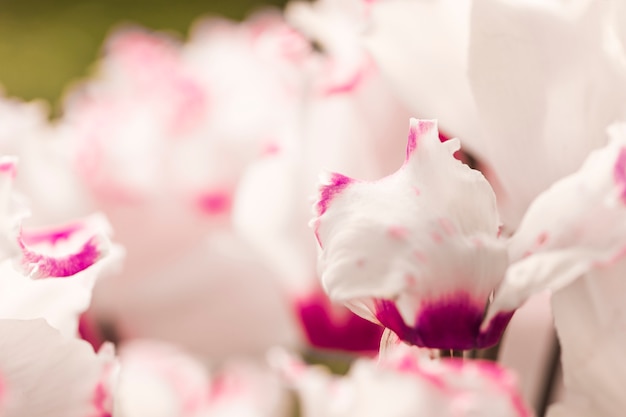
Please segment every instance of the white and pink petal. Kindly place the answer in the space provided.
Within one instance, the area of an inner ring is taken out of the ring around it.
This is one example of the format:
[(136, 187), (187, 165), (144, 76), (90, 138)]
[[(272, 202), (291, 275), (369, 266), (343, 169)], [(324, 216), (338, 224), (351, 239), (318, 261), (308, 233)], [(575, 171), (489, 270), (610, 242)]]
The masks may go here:
[[(404, 165), (395, 173), (377, 181), (369, 182), (353, 179), (340, 174), (332, 174), (322, 181), (315, 208), (317, 216), (312, 223), (322, 250), (319, 262), (322, 282), (331, 299), (343, 302), (358, 314), (387, 326), (399, 333), (400, 338), (421, 346), (465, 349), (495, 343), (497, 337), (481, 335), (478, 329), (487, 300), (502, 278), (508, 259), (504, 245), (498, 237), (499, 223), (493, 192), (483, 176), (455, 159), (452, 154), (460, 148), (457, 139), (440, 143), (435, 122), (412, 120)], [(460, 328), (438, 325), (453, 318)], [(510, 316), (496, 326), (499, 334)]]
[(490, 308), (490, 315), (504, 311), (512, 311), (533, 294), (547, 289), (557, 291), (595, 268), (613, 263), (624, 257), (626, 245), (626, 202), (624, 198), (626, 163), (626, 131), (624, 125), (614, 125), (610, 131), (610, 141), (608, 145), (591, 153), (579, 170), (557, 182), (535, 199), (526, 213), (517, 231), (509, 241), (509, 251), (512, 263), (507, 271), (505, 279)]

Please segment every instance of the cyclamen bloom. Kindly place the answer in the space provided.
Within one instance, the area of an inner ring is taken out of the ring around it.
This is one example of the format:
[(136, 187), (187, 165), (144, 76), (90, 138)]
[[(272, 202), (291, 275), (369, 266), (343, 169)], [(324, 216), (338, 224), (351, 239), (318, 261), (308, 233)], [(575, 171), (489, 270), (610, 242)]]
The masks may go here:
[(346, 376), (334, 376), (317, 367), (308, 367), (301, 363), (291, 360), (282, 365), (287, 377), (294, 385), (299, 396), (302, 417), (371, 417), (378, 416), (395, 417), (414, 416), (447, 417), (477, 416), (488, 417), (530, 417), (531, 413), (518, 393), (516, 379), (511, 373), (494, 363), (481, 361), (433, 360), (418, 356), (416, 350), (400, 344), (379, 360), (361, 359), (355, 362)]
[(481, 329), (481, 324), (489, 297), (499, 285), (509, 262), (503, 239), (499, 239), (499, 220), (493, 191), (481, 173), (470, 168), (454, 158), (453, 154), (459, 149), (458, 139), (440, 142), (435, 122), (411, 119), (405, 164), (395, 173), (375, 182), (358, 181), (339, 174), (333, 174), (320, 186), (319, 199), (316, 204), (317, 217), (313, 222), (321, 249), (320, 264), (322, 282), (331, 299), (343, 302), (359, 315), (381, 324), (395, 332), (401, 340), (423, 347), (446, 349), (467, 349), (487, 347), (497, 342), (512, 313), (497, 315)]
[(113, 415), (124, 417), (228, 417), (232, 416), (251, 417), (276, 417), (285, 416), (287, 400), (286, 392), (277, 376), (259, 367), (244, 362), (230, 363), (211, 376), (205, 366), (182, 350), (166, 343), (147, 340), (135, 340), (121, 346), (119, 354), (119, 372), (112, 389), (113, 406)]

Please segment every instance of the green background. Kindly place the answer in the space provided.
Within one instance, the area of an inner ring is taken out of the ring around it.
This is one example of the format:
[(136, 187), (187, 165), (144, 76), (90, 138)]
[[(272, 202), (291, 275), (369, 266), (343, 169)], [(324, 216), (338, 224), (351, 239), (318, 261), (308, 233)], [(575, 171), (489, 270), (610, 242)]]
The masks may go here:
[(214, 0), (210, 1), (186, 0), (111, 0), (107, 1), (37, 0), (0, 0), (0, 83), (8, 95), (26, 99), (43, 98), (56, 104), (70, 82), (85, 77), (100, 53), (102, 43), (107, 34), (118, 25), (132, 23), (157, 30), (168, 30), (185, 37), (192, 22), (201, 16), (218, 14), (235, 19), (242, 19), (255, 9), (270, 6), (282, 6), (284, 0)]

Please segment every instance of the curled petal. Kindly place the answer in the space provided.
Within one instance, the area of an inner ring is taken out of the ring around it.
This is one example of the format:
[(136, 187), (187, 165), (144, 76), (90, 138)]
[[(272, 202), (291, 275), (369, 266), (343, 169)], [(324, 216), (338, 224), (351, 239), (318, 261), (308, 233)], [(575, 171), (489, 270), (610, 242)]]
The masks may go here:
[(601, 149), (593, 152), (577, 172), (559, 181), (541, 195), (532, 203), (522, 221), (518, 230), (511, 239), (509, 251), (513, 263), (506, 273), (506, 277), (490, 308), (489, 316), (501, 311), (510, 311), (518, 307), (532, 294), (548, 289), (556, 291), (598, 266), (611, 264), (623, 257), (626, 252), (626, 202), (624, 195), (626, 162), (626, 126), (618, 125), (612, 128), (610, 144)]
[[(107, 256), (103, 258), (104, 252), (99, 252), (100, 257), (89, 264), (74, 264), (70, 262), (77, 254), (63, 255), (77, 246), (82, 247), (86, 235), (88, 244), (93, 238), (92, 233), (100, 227), (108, 224), (100, 215), (96, 215), (62, 227), (33, 230), (23, 230), (20, 236), (20, 242), (28, 245), (22, 261), (28, 260), (30, 255), (33, 263), (19, 264), (17, 269), (11, 260), (0, 263), (0, 319), (29, 319), (44, 318), (51, 325), (67, 336), (76, 336), (78, 324), (78, 317), (90, 304), (93, 286), (98, 278), (108, 272), (108, 268), (117, 268), (123, 252), (118, 246), (111, 245)], [(30, 279), (24, 274), (30, 274), (31, 278), (49, 278), (63, 275), (66, 279)], [(53, 274), (60, 270), (66, 274)], [(74, 266), (86, 266), (78, 269)]]
[(19, 243), (22, 250), (22, 257), (20, 266), (24, 274), (36, 279), (43, 278), (70, 277), (90, 267), (109, 253), (111, 243), (108, 238), (111, 232), (109, 225), (103, 215), (94, 215), (81, 221), (50, 229), (22, 231), (19, 239)]
[[(459, 162), (452, 155), (459, 147), (458, 139), (440, 143), (435, 122), (412, 119), (404, 164), (396, 173), (375, 182), (360, 181), (338, 174), (332, 174), (322, 182), (315, 207), (317, 216), (312, 222), (322, 250), (319, 262), (323, 286), (331, 298), (343, 302), (359, 315), (391, 328), (405, 341), (425, 347), (466, 349), (495, 343), (497, 337), (479, 335), (478, 329), (487, 300), (500, 281), (507, 264), (506, 250), (497, 236), (499, 223), (493, 192), (482, 175)], [(438, 326), (451, 320), (455, 325)]]

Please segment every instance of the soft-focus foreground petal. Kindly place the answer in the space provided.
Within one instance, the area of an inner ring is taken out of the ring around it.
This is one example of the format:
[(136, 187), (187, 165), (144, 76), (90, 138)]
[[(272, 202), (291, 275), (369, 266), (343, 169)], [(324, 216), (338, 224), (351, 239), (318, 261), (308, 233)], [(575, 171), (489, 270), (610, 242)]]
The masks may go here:
[(316, 271), (317, 252), (315, 239), (306, 226), (306, 221), (310, 216), (310, 204), (304, 204), (309, 200), (305, 196), (315, 193), (315, 183), (303, 174), (303, 165), (307, 163), (318, 164), (309, 159), (301, 160), (289, 154), (289, 150), (283, 149), (254, 164), (246, 173), (237, 192), (233, 216), (234, 226), (274, 268), (293, 312), (300, 322), (304, 334), (312, 347), (333, 350), (377, 352), (382, 331), (381, 327), (358, 316), (339, 303), (333, 305), (321, 288)]
[(129, 281), (119, 276), (111, 276), (98, 282), (94, 295), (92, 308), (103, 325), (116, 331), (120, 338), (147, 338), (163, 340), (178, 344), (206, 360), (223, 360), (231, 356), (245, 355), (260, 356), (269, 348), (275, 345), (297, 346), (300, 339), (300, 334), (273, 269), (244, 239), (231, 232), (214, 233), (186, 254), (165, 266), (156, 266), (149, 269), (145, 276)]
[(488, 317), (504, 311), (512, 311), (533, 294), (548, 289), (556, 291), (598, 266), (612, 263), (623, 256), (626, 245), (626, 125), (614, 125), (610, 132), (610, 143), (602, 149), (594, 151), (587, 159), (579, 171), (557, 182), (533, 201), (519, 228), (510, 241), (509, 251), (512, 263), (490, 309)]
[(442, 131), (452, 137), (458, 137), (474, 151), (481, 151), (480, 129), (467, 75), (467, 51), (468, 47), (470, 0), (446, 0), (429, 1), (419, 0), (390, 0), (368, 2), (370, 19), (363, 38), (376, 63), (393, 87), (397, 95), (401, 97), (415, 115), (422, 118), (438, 118)]
[(165, 343), (145, 340), (136, 340), (123, 345), (119, 352), (120, 370), (115, 392), (114, 415), (124, 417), (277, 417), (284, 415), (285, 393), (277, 377), (259, 368), (241, 363), (229, 365), (211, 377), (204, 366), (195, 359), (179, 349)]
[(513, 231), (532, 200), (556, 180), (575, 171), (590, 151), (606, 144), (605, 128), (626, 114), (626, 77), (624, 55), (610, 27), (610, 1), (544, 1), (476, 0), (472, 6), (469, 70), (472, 89), (485, 137), (480, 153), (494, 170), (503, 188), (499, 200), (506, 229)]
[(162, 343), (137, 340), (123, 345), (119, 351), (120, 370), (114, 393), (114, 415), (124, 417), (197, 417), (207, 405), (209, 381), (207, 373), (203, 366), (192, 358), (172, 346)]
[(515, 377), (495, 363), (478, 361), (434, 360), (417, 356), (416, 352), (403, 346), (394, 347), (381, 361), (362, 359), (355, 362), (346, 377), (333, 376), (321, 367), (309, 367), (296, 361), (283, 360), (282, 366), (289, 380), (294, 384), (299, 395), (302, 417), (361, 417), (380, 416), (399, 417), (420, 415), (438, 417), (482, 416), (487, 417), (530, 417), (530, 413), (517, 392)]
[(0, 320), (0, 332), (2, 336), (0, 347), (0, 368), (5, 394), (2, 417), (106, 417), (99, 411), (97, 389), (109, 361), (106, 357), (96, 355), (88, 343), (74, 338), (66, 338), (41, 320)]
[(497, 316), (483, 332), (479, 330), (487, 300), (502, 279), (508, 260), (504, 244), (498, 238), (499, 221), (493, 192), (483, 176), (455, 159), (452, 154), (460, 147), (457, 140), (440, 142), (435, 122), (411, 119), (405, 163), (395, 174), (373, 182), (355, 180), (340, 174), (332, 174), (321, 184), (315, 208), (317, 216), (312, 223), (322, 250), (319, 262), (322, 282), (331, 299), (343, 302), (358, 314), (392, 329), (403, 341), (425, 347), (447, 349), (468, 349), (488, 346), (497, 342), (511, 314)]
[[(111, 233), (109, 224), (102, 215), (97, 214), (64, 225), (44, 228), (27, 228), (22, 226), (21, 215), (16, 219), (10, 216), (5, 216), (4, 223), (13, 224), (11, 231), (3, 230), (1, 234), (6, 242), (13, 241), (15, 247), (21, 249), (21, 253), (11, 259), (5, 259), (0, 264), (0, 319), (29, 319), (44, 318), (51, 325), (68, 337), (76, 335), (79, 315), (88, 308), (91, 298), (92, 289), (99, 276), (109, 273), (119, 266), (123, 251), (120, 247), (110, 244), (109, 237)], [(5, 164), (11, 178), (15, 175), (15, 160), (10, 160)], [(9, 185), (3, 190), (10, 201), (12, 197)]]
[(626, 382), (626, 361), (623, 356), (626, 345), (626, 282), (623, 277), (626, 272), (626, 261), (621, 259), (618, 263), (594, 270), (555, 294), (552, 299), (555, 322), (562, 349), (562, 363), (566, 390), (564, 401), (551, 409), (550, 416), (592, 416), (615, 417), (623, 415), (626, 404), (622, 388)]

